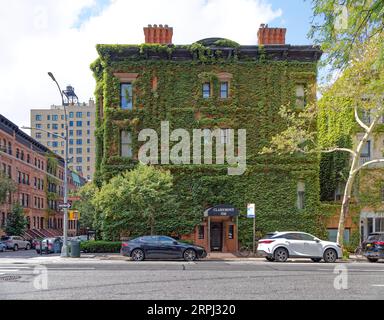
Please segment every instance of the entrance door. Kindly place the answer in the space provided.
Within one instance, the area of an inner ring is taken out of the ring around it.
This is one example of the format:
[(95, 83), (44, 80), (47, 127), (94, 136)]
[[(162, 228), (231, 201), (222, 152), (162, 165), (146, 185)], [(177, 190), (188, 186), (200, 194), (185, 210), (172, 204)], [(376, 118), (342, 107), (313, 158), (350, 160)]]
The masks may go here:
[(214, 222), (215, 223), (211, 223), (210, 237), (211, 241), (211, 251), (222, 251), (222, 246), (223, 228), (223, 224)]

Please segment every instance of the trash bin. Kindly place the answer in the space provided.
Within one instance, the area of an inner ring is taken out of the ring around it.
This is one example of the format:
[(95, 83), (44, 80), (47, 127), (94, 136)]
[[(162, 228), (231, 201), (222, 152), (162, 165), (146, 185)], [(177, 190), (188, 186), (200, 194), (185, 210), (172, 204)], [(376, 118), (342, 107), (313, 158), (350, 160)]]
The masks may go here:
[(55, 241), (54, 244), (54, 253), (61, 253), (62, 247), (62, 243), (59, 241)]
[(71, 241), (71, 255), (69, 255), (73, 258), (79, 258), (80, 256), (80, 242), (78, 241)]

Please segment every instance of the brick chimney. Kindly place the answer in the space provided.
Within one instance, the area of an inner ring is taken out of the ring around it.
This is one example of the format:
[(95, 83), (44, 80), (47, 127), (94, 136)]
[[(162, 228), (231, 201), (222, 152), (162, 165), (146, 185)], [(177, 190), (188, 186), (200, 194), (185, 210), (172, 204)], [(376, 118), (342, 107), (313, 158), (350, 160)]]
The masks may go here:
[(285, 28), (269, 28), (268, 25), (262, 24), (261, 24), (259, 29), (258, 32), (258, 44), (261, 45), (284, 45), (285, 43), (285, 38), (287, 29)]
[(168, 25), (161, 25), (161, 23), (158, 27), (155, 23), (155, 25), (148, 25), (148, 27), (144, 27), (145, 43), (162, 44), (172, 44), (173, 29), (172, 27), (168, 27)]

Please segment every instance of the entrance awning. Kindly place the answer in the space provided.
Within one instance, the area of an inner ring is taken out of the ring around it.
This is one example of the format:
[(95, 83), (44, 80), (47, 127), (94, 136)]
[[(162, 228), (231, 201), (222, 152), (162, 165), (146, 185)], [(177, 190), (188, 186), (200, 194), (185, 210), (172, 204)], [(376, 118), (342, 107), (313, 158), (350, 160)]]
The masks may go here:
[(230, 205), (219, 205), (206, 209), (204, 212), (204, 217), (215, 216), (231, 216), (229, 217), (238, 216), (239, 214), (239, 210), (236, 208)]

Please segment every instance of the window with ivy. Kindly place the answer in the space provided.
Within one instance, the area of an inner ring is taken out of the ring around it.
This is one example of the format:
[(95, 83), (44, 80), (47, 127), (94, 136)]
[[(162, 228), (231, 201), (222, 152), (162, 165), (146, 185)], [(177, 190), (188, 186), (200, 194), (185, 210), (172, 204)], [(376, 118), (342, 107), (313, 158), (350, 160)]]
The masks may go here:
[(205, 99), (210, 98), (211, 95), (210, 84), (211, 83), (207, 82), (203, 84), (202, 88), (203, 98)]
[(124, 83), (122, 84), (121, 85), (120, 95), (121, 101), (121, 108), (127, 110), (131, 110), (133, 107), (133, 95), (132, 84), (130, 83)]
[(121, 156), (124, 157), (128, 158), (132, 158), (133, 153), (132, 146), (132, 133), (128, 131), (121, 131)]
[(301, 210), (305, 209), (305, 183), (300, 181), (297, 186), (297, 207), (300, 211)]
[(229, 95), (229, 91), (228, 88), (229, 90), (228, 82), (221, 82), (220, 85), (220, 98), (225, 99), (227, 99)]
[(301, 84), (297, 84), (299, 85), (296, 85), (296, 106), (299, 108), (304, 108), (306, 105), (306, 99), (305, 92), (306, 90), (305, 85)]

